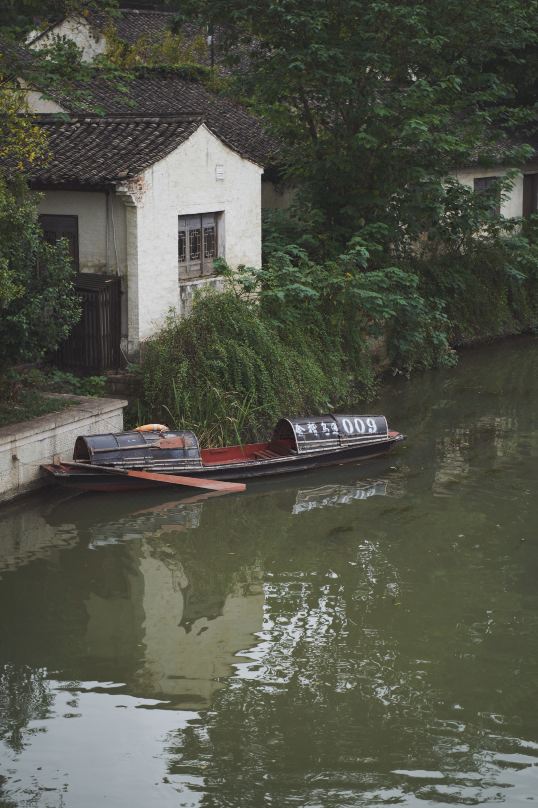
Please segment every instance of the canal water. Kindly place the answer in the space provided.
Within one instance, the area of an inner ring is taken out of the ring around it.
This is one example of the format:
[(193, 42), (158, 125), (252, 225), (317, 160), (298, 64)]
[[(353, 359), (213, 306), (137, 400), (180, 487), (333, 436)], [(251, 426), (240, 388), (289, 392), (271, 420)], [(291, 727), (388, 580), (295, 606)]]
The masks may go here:
[(538, 341), (530, 337), (465, 352), (457, 369), (390, 381), (376, 405), (409, 440), (388, 458), (249, 486), (246, 494), (207, 498), (176, 498), (167, 493), (66, 496), (47, 492), (0, 511), (0, 805), (65, 808), (295, 806), (460, 805), (519, 806), (538, 801)]

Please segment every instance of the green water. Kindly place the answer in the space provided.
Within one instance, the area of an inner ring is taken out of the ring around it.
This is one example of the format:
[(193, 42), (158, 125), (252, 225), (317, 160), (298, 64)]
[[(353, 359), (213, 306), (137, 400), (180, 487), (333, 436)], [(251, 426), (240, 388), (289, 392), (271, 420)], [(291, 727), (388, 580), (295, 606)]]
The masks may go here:
[(458, 805), (519, 806), (538, 800), (538, 340), (522, 339), (466, 352), (457, 369), (390, 383), (376, 406), (410, 439), (388, 459), (252, 485), (245, 494), (200, 500), (172, 500), (169, 494), (65, 497), (48, 493), (0, 511), (0, 805), (43, 807), (294, 806)]

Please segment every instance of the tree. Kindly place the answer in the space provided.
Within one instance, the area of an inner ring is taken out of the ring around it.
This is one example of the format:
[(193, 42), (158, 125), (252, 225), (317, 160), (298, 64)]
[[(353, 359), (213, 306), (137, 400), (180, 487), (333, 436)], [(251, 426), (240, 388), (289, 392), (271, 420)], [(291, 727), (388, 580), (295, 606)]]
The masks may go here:
[[(65, 243), (50, 245), (44, 241), (37, 215), (37, 197), (29, 191), (26, 178), (32, 166), (47, 159), (47, 144), (42, 130), (27, 113), (25, 86), (40, 88), (44, 93), (59, 85), (64, 93), (76, 92), (77, 82), (91, 79), (93, 68), (82, 63), (80, 53), (73, 43), (59, 40), (39, 55), (26, 50), (16, 40), (35, 27), (37, 14), (46, 20), (73, 11), (106, 10), (114, 4), (106, 0), (89, 4), (72, 0), (50, 0), (44, 3), (27, 2), (5, 5), (0, 13), (0, 337), (2, 344), (1, 371), (17, 362), (36, 360), (54, 349), (65, 339), (80, 316), (80, 303), (72, 284), (74, 269)], [(107, 75), (114, 78), (118, 71), (112, 66)]]
[(1, 369), (17, 362), (35, 360), (57, 347), (80, 317), (80, 303), (72, 283), (73, 267), (65, 244), (49, 245), (43, 239), (37, 217), (35, 197), (30, 197), (22, 180), (10, 185), (0, 177), (0, 341), (2, 345)]
[(71, 13), (77, 12), (86, 15), (92, 11), (113, 10), (118, 6), (116, 0), (5, 0), (0, 7), (0, 31), (22, 38), (31, 31), (41, 26), (45, 26)]
[[(313, 207), (323, 212), (328, 244), (339, 247), (365, 223), (380, 222), (387, 224), (387, 243), (397, 248), (413, 243), (435, 221), (444, 202), (443, 179), (454, 167), (470, 159), (480, 147), (486, 157), (495, 155), (506, 127), (522, 120), (522, 111), (515, 106), (510, 67), (537, 44), (536, 0), (512, 0), (502, 4), (495, 0), (473, 3), (457, 0), (296, 0), (260, 3), (249, 0), (193, 0), (181, 10), (220, 29), (250, 60), (250, 70), (236, 73), (235, 87), (270, 123), (283, 142), (283, 167), (287, 176), (302, 184)], [(515, 149), (510, 159), (521, 160), (526, 151)]]

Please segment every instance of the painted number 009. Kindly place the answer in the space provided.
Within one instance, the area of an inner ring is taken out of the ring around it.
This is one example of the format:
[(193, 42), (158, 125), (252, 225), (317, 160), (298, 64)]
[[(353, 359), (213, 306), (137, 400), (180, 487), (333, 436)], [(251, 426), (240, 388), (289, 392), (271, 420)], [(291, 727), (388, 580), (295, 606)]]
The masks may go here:
[(345, 432), (350, 435), (356, 432), (360, 434), (365, 434), (366, 430), (369, 434), (373, 434), (377, 432), (377, 426), (375, 420), (367, 417), (365, 422), (362, 418), (354, 418), (352, 422), (351, 419), (345, 418), (342, 421)]

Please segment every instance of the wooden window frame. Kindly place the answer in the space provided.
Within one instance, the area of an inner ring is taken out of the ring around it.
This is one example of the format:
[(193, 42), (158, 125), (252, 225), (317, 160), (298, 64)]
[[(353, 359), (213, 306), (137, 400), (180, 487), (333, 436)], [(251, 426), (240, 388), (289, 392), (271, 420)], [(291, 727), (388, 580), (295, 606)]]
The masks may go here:
[(221, 213), (215, 212), (213, 213), (191, 214), (178, 217), (178, 272), (180, 281), (195, 279), (211, 276), (215, 274), (214, 261), (220, 255), (219, 240), (221, 221)]

